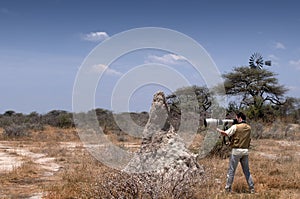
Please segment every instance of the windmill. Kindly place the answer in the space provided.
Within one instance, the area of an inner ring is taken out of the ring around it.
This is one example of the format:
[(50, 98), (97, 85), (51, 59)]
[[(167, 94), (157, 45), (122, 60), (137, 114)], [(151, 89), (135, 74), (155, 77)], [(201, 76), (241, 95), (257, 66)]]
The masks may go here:
[(264, 65), (271, 66), (271, 61), (269, 60), (264, 62), (262, 55), (259, 53), (256, 52), (252, 54), (249, 60), (249, 65), (251, 68), (258, 69), (262, 69)]

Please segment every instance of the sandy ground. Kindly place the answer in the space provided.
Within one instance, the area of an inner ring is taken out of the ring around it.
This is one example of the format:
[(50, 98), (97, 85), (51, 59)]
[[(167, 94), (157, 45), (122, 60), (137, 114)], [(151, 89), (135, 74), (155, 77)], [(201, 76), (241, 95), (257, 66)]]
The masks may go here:
[[(49, 157), (48, 153), (36, 152), (33, 151), (44, 151), (34, 144), (23, 144), (23, 142), (11, 141), (0, 141), (0, 175), (8, 174), (21, 167), (24, 163), (29, 162), (37, 168), (34, 172), (40, 178), (35, 180), (41, 182), (55, 180), (55, 176), (56, 172), (63, 168), (63, 167), (55, 157)], [(43, 197), (43, 193), (39, 192), (28, 194), (28, 192), (33, 192), (29, 190), (39, 190), (36, 185), (24, 185), (16, 183), (12, 189), (18, 190), (17, 193), (23, 194), (26, 196), (19, 196), (25, 198), (35, 199)], [(66, 149), (71, 151), (78, 147), (82, 147), (82, 144), (79, 142), (61, 142), (58, 147), (62, 149)], [(14, 198), (16, 195), (7, 195), (3, 193), (3, 189), (5, 189), (5, 185), (0, 188), (0, 198)], [(10, 187), (6, 189), (11, 189)]]
[(33, 149), (33, 147), (32, 146), (28, 146), (16, 147), (11, 144), (8, 142), (0, 142), (0, 173), (2, 172), (6, 172), (11, 171), (15, 168), (17, 168), (21, 166), (24, 161), (29, 159), (40, 167), (46, 171), (45, 174), (46, 176), (50, 176), (54, 174), (54, 172), (58, 171), (60, 167), (61, 166), (56, 163), (55, 162), (55, 158), (49, 157), (47, 157), (47, 155), (43, 153), (36, 153), (29, 151)]

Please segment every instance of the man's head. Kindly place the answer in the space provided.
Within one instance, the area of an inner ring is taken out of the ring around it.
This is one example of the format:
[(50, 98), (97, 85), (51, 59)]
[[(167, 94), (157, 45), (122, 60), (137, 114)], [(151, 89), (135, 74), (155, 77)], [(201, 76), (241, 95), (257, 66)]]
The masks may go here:
[(246, 121), (246, 117), (244, 113), (240, 112), (236, 114), (236, 119), (237, 119), (239, 123), (243, 121)]

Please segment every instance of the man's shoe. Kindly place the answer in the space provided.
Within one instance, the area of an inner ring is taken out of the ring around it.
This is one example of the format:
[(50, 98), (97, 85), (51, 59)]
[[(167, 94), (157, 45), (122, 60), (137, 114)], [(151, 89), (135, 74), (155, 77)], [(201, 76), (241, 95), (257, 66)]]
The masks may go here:
[(250, 193), (253, 194), (255, 193), (255, 189), (253, 187), (251, 190), (250, 188)]
[(231, 193), (231, 188), (225, 188), (225, 192), (227, 193)]

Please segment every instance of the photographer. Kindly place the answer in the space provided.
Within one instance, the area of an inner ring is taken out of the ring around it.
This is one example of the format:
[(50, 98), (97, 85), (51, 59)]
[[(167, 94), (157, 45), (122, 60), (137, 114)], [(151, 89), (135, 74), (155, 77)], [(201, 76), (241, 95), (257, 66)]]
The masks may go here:
[(249, 170), (248, 157), (248, 151), (250, 144), (251, 139), (250, 136), (251, 132), (251, 128), (246, 122), (246, 116), (241, 112), (239, 112), (236, 116), (236, 117), (238, 124), (232, 125), (228, 130), (224, 131), (220, 129), (217, 128), (217, 131), (221, 133), (223, 135), (228, 136), (232, 138), (232, 141), (230, 145), (232, 148), (227, 176), (227, 179), (225, 189), (227, 192), (231, 192), (233, 182), (235, 173), (238, 163), (239, 162), (240, 162), (247, 182), (251, 193), (254, 193), (254, 183), (251, 175)]

